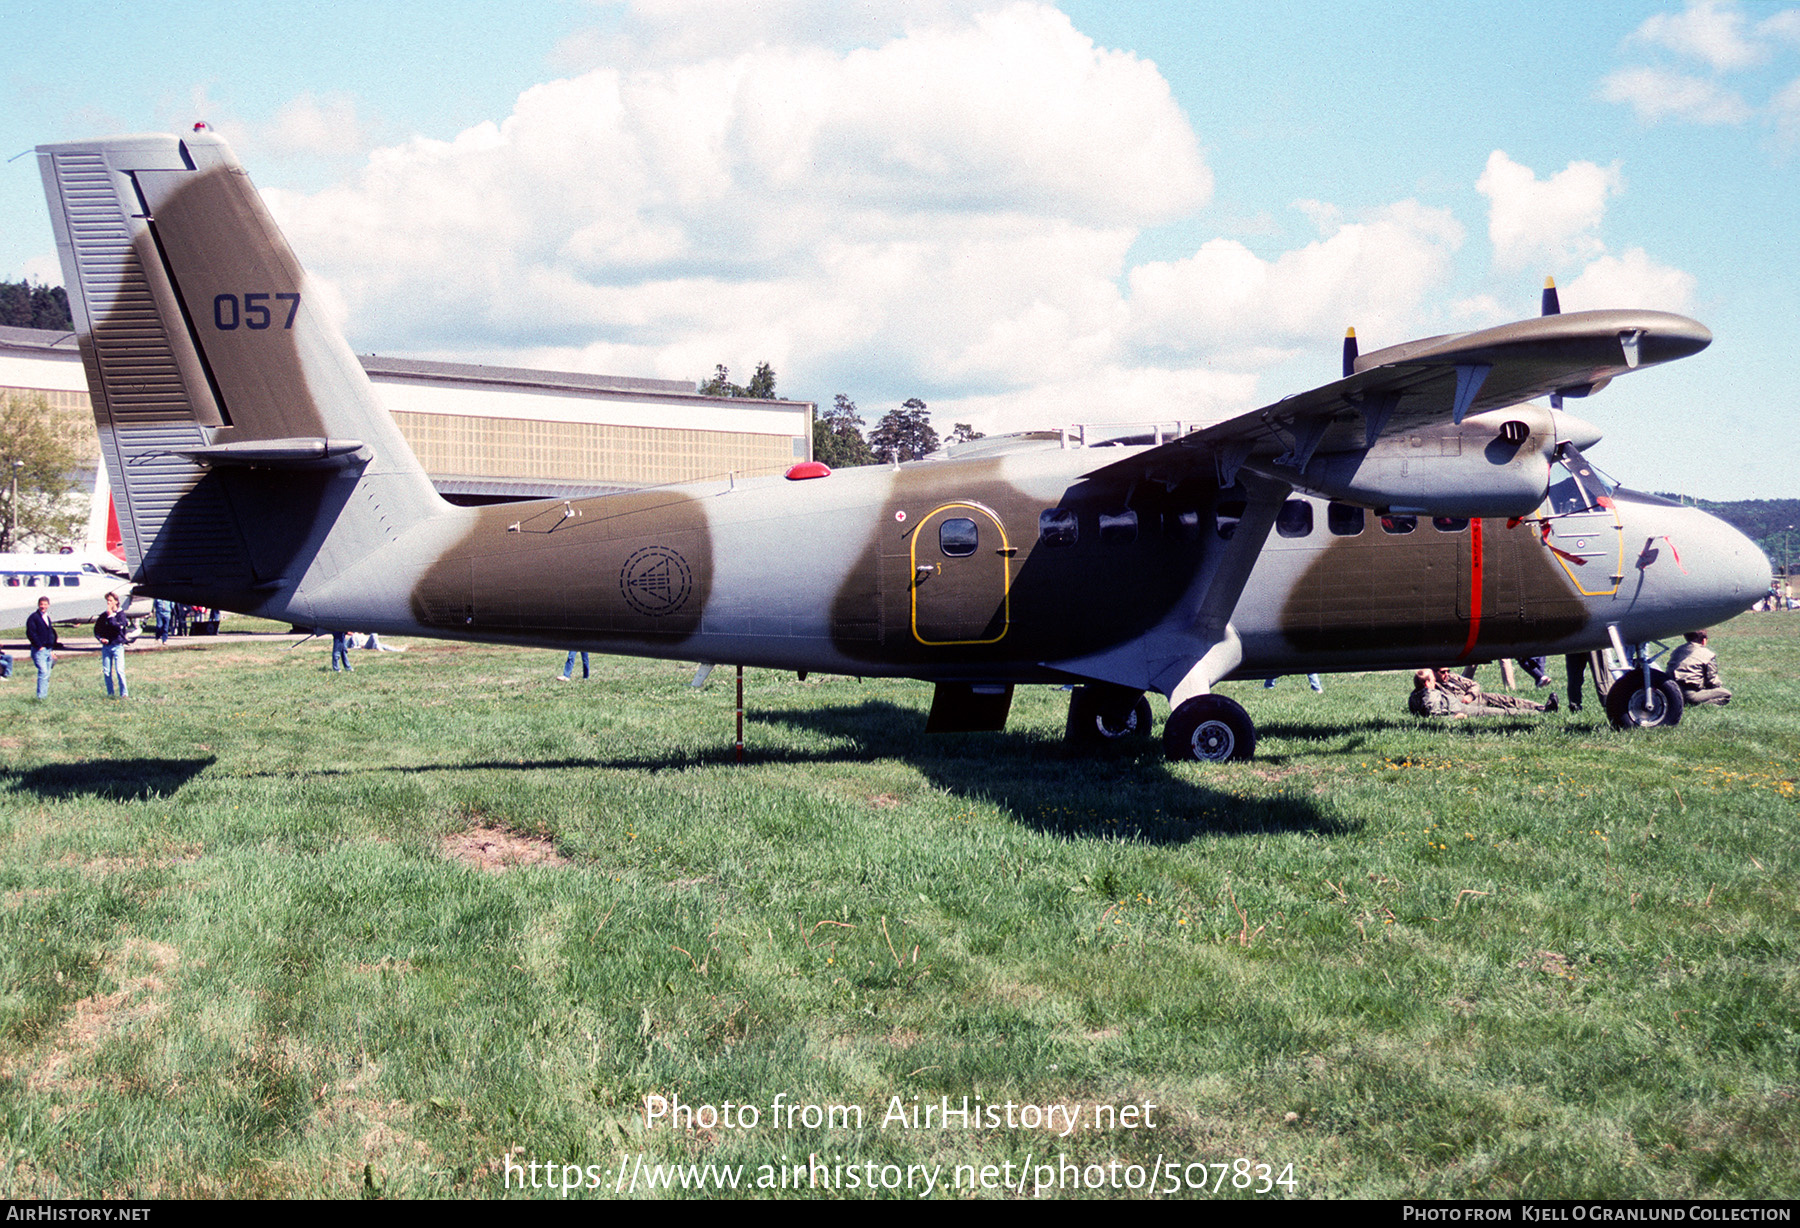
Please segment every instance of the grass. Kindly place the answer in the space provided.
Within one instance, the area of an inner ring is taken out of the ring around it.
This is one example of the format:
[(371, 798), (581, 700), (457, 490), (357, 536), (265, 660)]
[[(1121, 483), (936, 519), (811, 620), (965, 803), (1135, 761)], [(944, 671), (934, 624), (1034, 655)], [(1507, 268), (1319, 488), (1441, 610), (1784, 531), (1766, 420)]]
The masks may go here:
[[(131, 701), (108, 703), (92, 657), (60, 664), (49, 703), (33, 702), (29, 666), (0, 688), (0, 1196), (500, 1196), (512, 1164), (576, 1165), (610, 1194), (622, 1163), (742, 1165), (746, 1189), (796, 1163), (940, 1166), (939, 1197), (959, 1166), (1082, 1165), (1207, 1163), (1208, 1197), (1289, 1175), (1268, 1197), (1794, 1197), (1800, 1190), (1795, 761), (1800, 755), (1800, 615), (1744, 615), (1714, 637), (1735, 703), (1691, 713), (1677, 730), (1615, 735), (1592, 700), (1582, 716), (1424, 724), (1405, 715), (1399, 674), (1230, 687), (1259, 721), (1259, 759), (1246, 765), (1167, 765), (1154, 744), (1094, 759), (1062, 749), (1063, 693), (1021, 690), (1006, 734), (924, 737), (924, 685), (749, 672), (746, 766), (732, 764), (732, 680), (691, 691), (689, 666), (599, 658), (590, 684), (554, 682), (562, 655), (415, 642), (406, 654), (358, 653), (353, 677), (328, 673), (326, 641), (131, 655)], [(1013, 1126), (909, 1128), (883, 1116), (945, 1098), (1016, 1108)], [(445, 855), (446, 839), (472, 832), (495, 847), (550, 847), (563, 861), (488, 872)], [(758, 1124), (645, 1122), (646, 1095), (692, 1105), (755, 1105)], [(780, 1122), (781, 1105), (860, 1107), (862, 1128)], [(1078, 1131), (1024, 1124), (1021, 1106), (1081, 1106)], [(1092, 1105), (1139, 1108), (1095, 1127)]]

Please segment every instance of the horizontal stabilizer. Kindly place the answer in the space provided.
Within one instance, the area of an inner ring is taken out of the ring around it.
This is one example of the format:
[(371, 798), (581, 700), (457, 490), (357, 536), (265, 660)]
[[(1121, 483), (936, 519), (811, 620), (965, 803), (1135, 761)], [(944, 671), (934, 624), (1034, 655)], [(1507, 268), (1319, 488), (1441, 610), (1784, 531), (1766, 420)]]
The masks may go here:
[(204, 446), (180, 450), (179, 455), (204, 464), (284, 468), (337, 468), (366, 464), (373, 456), (372, 451), (359, 440), (300, 438), (250, 441)]

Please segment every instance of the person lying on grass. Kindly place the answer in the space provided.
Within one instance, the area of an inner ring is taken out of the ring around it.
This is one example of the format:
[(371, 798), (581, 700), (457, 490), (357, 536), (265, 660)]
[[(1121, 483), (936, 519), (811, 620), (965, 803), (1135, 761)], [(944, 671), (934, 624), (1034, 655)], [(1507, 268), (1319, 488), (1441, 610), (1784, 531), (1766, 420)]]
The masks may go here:
[(1546, 713), (1558, 710), (1558, 699), (1554, 691), (1543, 704), (1521, 697), (1490, 694), (1482, 691), (1474, 680), (1453, 675), (1446, 669), (1419, 669), (1413, 676), (1413, 689), (1408, 700), (1408, 709), (1418, 716), (1460, 719), (1472, 716), (1511, 714), (1521, 712)]

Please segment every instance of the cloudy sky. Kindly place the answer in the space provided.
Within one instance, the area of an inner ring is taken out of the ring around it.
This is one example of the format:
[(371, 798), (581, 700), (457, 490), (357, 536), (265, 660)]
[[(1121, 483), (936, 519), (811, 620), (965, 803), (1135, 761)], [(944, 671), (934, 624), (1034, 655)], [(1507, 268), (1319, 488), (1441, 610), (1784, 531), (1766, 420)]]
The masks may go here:
[[(1335, 377), (1343, 327), (1354, 324), (1365, 349), (1534, 314), (1543, 276), (1556, 275), (1566, 310), (1639, 305), (1693, 314), (1718, 338), (1700, 358), (1624, 380), (1576, 409), (1608, 433), (1594, 457), (1631, 485), (1721, 497), (1794, 497), (1800, 490), (1800, 8), (1712, 0), (1553, 4), (973, 3), (962, 0), (686, 0), (385, 3), (355, 6), (16, 0), (0, 14), (0, 158), (42, 142), (210, 123), (230, 139), (361, 351), (699, 380), (723, 362), (739, 377), (768, 360), (784, 395), (824, 402), (844, 391), (873, 418), (911, 395), (926, 399), (940, 428), (964, 420), (993, 432), (1074, 421), (1199, 420), (1242, 411)], [(0, 163), (0, 277), (60, 281), (33, 158)]]

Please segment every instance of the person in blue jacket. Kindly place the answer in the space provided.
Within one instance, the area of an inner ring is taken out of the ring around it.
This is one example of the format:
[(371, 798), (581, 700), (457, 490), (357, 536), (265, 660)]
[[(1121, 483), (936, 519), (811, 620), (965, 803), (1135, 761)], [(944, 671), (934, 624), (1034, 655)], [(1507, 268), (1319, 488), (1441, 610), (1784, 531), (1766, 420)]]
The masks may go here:
[(54, 650), (63, 648), (49, 619), (50, 599), (42, 596), (38, 601), (38, 611), (29, 617), (26, 624), (27, 637), (30, 643), (33, 663), (37, 671), (36, 698), (41, 699), (47, 698), (50, 674), (55, 661)]

